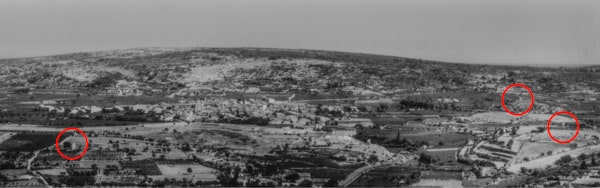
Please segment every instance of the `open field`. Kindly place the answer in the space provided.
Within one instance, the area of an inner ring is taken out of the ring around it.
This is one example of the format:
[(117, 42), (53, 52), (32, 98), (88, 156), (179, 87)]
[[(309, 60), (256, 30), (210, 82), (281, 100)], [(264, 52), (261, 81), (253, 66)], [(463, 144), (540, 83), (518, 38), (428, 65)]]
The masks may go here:
[(568, 145), (561, 145), (554, 143), (546, 142), (548, 143), (526, 143), (521, 149), (516, 158), (517, 161), (522, 161), (526, 159), (530, 160), (548, 155), (548, 151), (550, 154), (555, 153), (559, 153), (567, 151), (571, 150), (570, 149)]
[[(252, 125), (221, 124), (221, 126), (207, 125), (196, 123), (188, 125), (184, 123), (148, 123), (143, 125), (120, 126), (102, 127), (104, 126), (92, 127), (78, 127), (87, 133), (90, 143), (109, 148), (113, 146), (107, 142), (110, 140), (129, 140), (121, 147), (135, 148), (138, 152), (142, 151), (145, 142), (136, 140), (128, 139), (101, 137), (90, 137), (90, 132), (100, 133), (104, 132), (126, 134), (141, 136), (152, 139), (159, 138), (167, 140), (171, 143), (188, 144), (196, 144), (208, 146), (226, 146), (243, 150), (249, 153), (266, 153), (271, 150), (274, 146), (287, 143), (292, 144), (300, 139), (296, 134), (289, 134), (287, 133), (295, 130), (285, 131), (279, 128), (263, 127)], [(0, 130), (27, 131), (46, 131), (59, 132), (64, 128), (50, 127), (38, 125), (23, 125), (19, 126), (15, 125), (0, 124)], [(173, 158), (186, 155), (174, 149), (171, 153)], [(148, 156), (148, 153), (142, 153), (142, 158)], [(83, 142), (81, 137), (74, 139)]]
[[(505, 124), (513, 122), (514, 123), (518, 122), (522, 123), (526, 122), (537, 123), (541, 122), (545, 124), (552, 114), (538, 114), (530, 113), (526, 116), (520, 117), (515, 117), (503, 111), (500, 112), (493, 112), (477, 113), (467, 118), (470, 120), (476, 122), (490, 123), (494, 123)], [(553, 122), (557, 123), (568, 122), (572, 122), (573, 120), (571, 118), (563, 116), (558, 116), (553, 119)]]
[(159, 164), (158, 166), (162, 174), (165, 178), (172, 177), (186, 177), (190, 179), (198, 179), (204, 181), (212, 181), (216, 180), (215, 169), (210, 168), (197, 164)]
[(462, 182), (461, 180), (453, 179), (441, 179), (443, 180), (437, 179), (422, 179), (417, 183), (413, 184), (410, 186), (408, 187), (464, 187), (462, 186)]
[(315, 178), (328, 178), (340, 180), (345, 178), (346, 175), (351, 173), (354, 170), (350, 169), (338, 169), (326, 168), (322, 168), (318, 167), (320, 168), (303, 168), (293, 169), (298, 172), (311, 173), (311, 176)]
[(163, 102), (177, 102), (174, 99), (166, 97), (142, 96), (89, 96), (85, 94), (81, 94), (78, 96), (77, 94), (83, 92), (74, 90), (70, 91), (58, 91), (57, 93), (53, 93), (53, 91), (39, 90), (32, 90), (30, 95), (22, 95), (12, 94), (0, 101), (0, 104), (7, 104), (16, 107), (31, 107), (36, 106), (42, 103), (45, 104), (55, 104), (61, 101), (68, 101), (60, 106), (66, 107), (83, 106), (95, 105), (94, 106), (128, 105), (143, 104), (157, 104)]
[(521, 126), (519, 125), (506, 124), (500, 123), (472, 123), (468, 125), (469, 128), (478, 129), (482, 129), (484, 130), (489, 129), (489, 130), (497, 128), (509, 128), (515, 126)]
[(375, 117), (373, 118), (369, 118), (372, 120), (374, 124), (378, 125), (382, 125), (397, 126), (404, 124), (407, 120), (407, 118), (389, 117)]
[[(87, 127), (85, 126), (81, 127), (77, 127), (87, 133), (88, 132), (102, 132), (106, 131), (111, 132), (111, 131), (128, 132), (135, 134), (139, 132), (150, 131), (159, 131), (163, 128), (183, 128), (187, 124), (178, 122), (180, 123), (146, 123), (142, 126), (141, 124), (122, 126), (124, 125), (116, 126), (97, 126)], [(50, 132), (58, 132), (64, 129), (64, 127), (51, 127), (42, 125), (22, 124), (24, 125), (6, 124), (0, 124), (0, 131), (12, 131), (10, 130), (19, 131), (27, 131)], [(127, 130), (131, 128), (133, 130)]]
[(561, 157), (565, 155), (569, 155), (574, 158), (584, 153), (588, 154), (600, 152), (600, 145), (592, 145), (594, 146), (583, 147), (568, 151), (567, 151), (560, 153), (556, 153), (550, 156), (543, 157), (533, 160), (531, 160), (527, 162), (519, 163), (511, 165), (507, 170), (516, 173), (520, 171), (522, 167), (528, 168), (529, 169), (533, 169), (537, 168), (538, 169), (545, 168), (548, 166), (554, 166), (554, 163)]
[[(515, 143), (522, 145), (515, 160), (516, 163), (512, 163), (509, 169), (510, 171), (517, 172), (521, 167), (530, 168), (544, 168), (548, 165), (554, 165), (554, 162), (560, 158), (561, 156), (568, 155), (575, 157), (583, 153), (591, 153), (600, 151), (600, 146), (596, 144), (600, 135), (600, 132), (588, 130), (582, 130), (577, 138), (572, 143), (564, 145), (556, 143), (550, 139), (548, 135), (545, 131), (540, 133), (527, 134), (517, 137)], [(552, 133), (557, 139), (566, 140), (574, 135), (575, 130), (556, 129), (551, 131)], [(534, 142), (530, 142), (531, 139), (536, 141)]]
[(215, 172), (215, 169), (210, 168), (197, 164), (159, 164), (158, 166), (160, 170), (163, 175), (179, 175), (204, 174), (211, 173)]
[[(37, 150), (53, 145), (55, 142), (57, 133), (49, 132), (37, 132), (33, 133), (18, 133), (1, 143), (0, 144), (0, 150), (11, 150), (18, 149), (24, 151), (33, 151)], [(61, 137), (61, 141), (62, 140), (70, 136), (70, 134), (66, 133)]]
[(456, 163), (456, 153), (457, 153), (459, 148), (455, 148), (457, 149), (453, 149), (438, 151), (424, 151), (422, 152), (431, 156), (438, 161), (437, 163), (449, 164), (450, 163)]
[(5, 142), (3, 141), (7, 140), (16, 134), (17, 133), (11, 132), (0, 132), (0, 143)]
[(136, 161), (121, 161), (120, 163), (123, 168), (131, 168), (140, 169), (142, 175), (160, 175), (162, 174), (155, 161), (151, 160), (138, 160)]
[(429, 179), (448, 180), (461, 180), (462, 178), (462, 173), (460, 172), (441, 171), (440, 171), (423, 171), (422, 174), (421, 178), (425, 179)]
[(410, 179), (410, 176), (414, 174), (418, 174), (420, 170), (416, 167), (406, 166), (400, 166), (396, 167), (392, 167), (380, 168), (372, 170), (362, 175), (355, 181), (349, 187), (365, 187), (369, 186), (376, 187), (394, 187), (403, 186), (398, 184), (394, 183), (393, 179), (398, 177), (402, 177), (406, 180)]
[[(578, 148), (574, 150), (578, 150), (581, 148), (594, 148), (600, 136), (600, 132), (588, 130), (581, 130), (577, 138), (572, 142), (568, 144), (559, 144), (554, 142), (545, 131), (538, 133), (526, 133), (515, 138), (515, 144), (512, 148), (518, 148), (519, 151), (515, 159), (517, 163), (540, 158), (541, 160), (545, 158), (554, 159), (557, 153), (571, 153), (573, 148)], [(550, 131), (557, 139), (566, 140), (574, 136), (575, 130), (555, 129)]]
[[(406, 139), (414, 143), (428, 143), (430, 147), (443, 148), (451, 148), (464, 146), (468, 142), (466, 140), (476, 138), (473, 136), (468, 134), (464, 134), (452, 132), (432, 131), (400, 131), (400, 139)], [(373, 129), (366, 129), (362, 131), (366, 135), (371, 135), (376, 136), (383, 137), (387, 140), (394, 140), (398, 135), (398, 131), (383, 130)]]
[(67, 173), (66, 169), (61, 168), (57, 168), (55, 169), (46, 169), (36, 170), (36, 172), (46, 175), (57, 176), (62, 175), (66, 175)]
[(162, 175), (153, 175), (150, 177), (157, 178), (172, 178), (181, 179), (185, 178), (189, 180), (214, 181), (217, 180), (216, 174), (217, 170), (202, 165), (196, 164), (185, 163), (169, 164), (165, 164), (165, 162), (161, 162), (161, 163), (157, 165)]

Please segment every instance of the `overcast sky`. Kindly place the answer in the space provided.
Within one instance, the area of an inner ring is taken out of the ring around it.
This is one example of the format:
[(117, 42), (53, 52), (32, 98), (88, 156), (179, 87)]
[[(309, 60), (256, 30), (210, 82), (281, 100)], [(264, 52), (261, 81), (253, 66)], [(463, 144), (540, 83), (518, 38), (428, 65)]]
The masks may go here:
[(144, 47), (264, 47), (318, 49), (382, 54), (455, 62), (524, 65), (600, 65), (600, 1), (552, 0), (304, 0), (223, 0), (198, 1), (176, 0), (1, 0), (0, 5), (0, 58), (8, 58), (47, 55), (64, 53)]

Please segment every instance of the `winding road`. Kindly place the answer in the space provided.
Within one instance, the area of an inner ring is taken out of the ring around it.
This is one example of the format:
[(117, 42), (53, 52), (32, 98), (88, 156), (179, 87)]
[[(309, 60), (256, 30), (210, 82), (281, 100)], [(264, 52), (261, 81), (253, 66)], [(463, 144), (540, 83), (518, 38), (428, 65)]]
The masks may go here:
[[(34, 155), (29, 159), (28, 158), (27, 165), (27, 169), (28, 171), (32, 171), (33, 173), (34, 174), (43, 182), (45, 186), (50, 187), (51, 187), (48, 183), (39, 172), (31, 170), (31, 165), (32, 163), (38, 155), (41, 150), (48, 148), (52, 150), (55, 146), (55, 144), (50, 146), (43, 148), (39, 150), (34, 151)], [(71, 137), (66, 137), (66, 138), (62, 140), (59, 144), (62, 144)]]
[[(389, 162), (385, 162), (381, 163), (381, 162), (374, 164), (370, 164), (366, 166), (359, 168), (355, 170), (351, 173), (344, 179), (339, 182), (338, 181), (338, 186), (342, 187), (346, 187), (348, 186), (355, 181), (362, 175), (376, 168), (391, 166), (392, 166), (400, 164), (402, 163), (398, 161), (393, 161)], [(404, 162), (404, 160), (401, 161)]]

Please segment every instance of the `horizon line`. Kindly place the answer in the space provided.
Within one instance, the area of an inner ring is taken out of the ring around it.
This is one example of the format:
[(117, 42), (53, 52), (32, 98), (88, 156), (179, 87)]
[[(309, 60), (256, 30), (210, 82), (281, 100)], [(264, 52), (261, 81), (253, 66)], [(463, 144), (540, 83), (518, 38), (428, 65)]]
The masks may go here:
[(319, 51), (343, 53), (352, 53), (370, 55), (385, 56), (401, 58), (424, 60), (425, 61), (430, 61), (438, 63), (460, 64), (469, 65), (479, 65), (498, 66), (521, 67), (546, 68), (582, 68), (600, 66), (600, 64), (596, 65), (592, 64), (570, 64), (562, 65), (553, 63), (547, 64), (528, 63), (520, 62), (503, 63), (501, 62), (458, 62), (434, 59), (426, 58), (401, 56), (390, 54), (384, 54), (375, 52), (353, 51), (348, 51), (325, 49), (292, 48), (270, 47), (242, 46), (235, 47), (231, 46), (186, 46), (182, 47), (172, 46), (146, 46), (144, 47), (133, 47), (110, 49), (105, 49), (67, 52), (27, 56), (22, 56), (3, 58), (0, 57), (0, 61), (44, 58), (65, 55), (85, 53), (93, 53), (117, 51), (121, 51), (139, 49), (157, 49), (161, 48), (168, 49), (196, 49), (201, 48), (214, 49), (218, 48), (229, 49), (261, 49), (284, 50), (304, 50)]

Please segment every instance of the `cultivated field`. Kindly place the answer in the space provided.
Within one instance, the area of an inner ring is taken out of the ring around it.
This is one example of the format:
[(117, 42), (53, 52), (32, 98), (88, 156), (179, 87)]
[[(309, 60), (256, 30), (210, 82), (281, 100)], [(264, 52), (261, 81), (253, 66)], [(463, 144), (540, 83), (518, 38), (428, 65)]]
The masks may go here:
[[(55, 142), (57, 133), (47, 132), (37, 132), (33, 133), (19, 133), (11, 137), (0, 144), (0, 150), (9, 150), (18, 149), (24, 151), (33, 151), (37, 150), (53, 145)], [(61, 140), (70, 136), (66, 132), (61, 138)]]
[[(214, 181), (218, 179), (215, 174), (216, 170), (211, 168), (206, 167), (198, 164), (159, 164), (158, 167), (163, 175), (157, 176), (152, 176), (158, 178), (171, 178), (182, 179), (180, 178), (195, 179), (205, 181)], [(190, 171), (187, 170), (192, 170)]]

